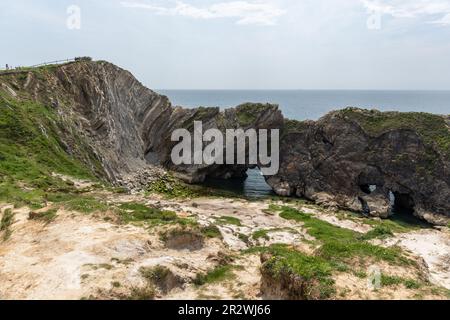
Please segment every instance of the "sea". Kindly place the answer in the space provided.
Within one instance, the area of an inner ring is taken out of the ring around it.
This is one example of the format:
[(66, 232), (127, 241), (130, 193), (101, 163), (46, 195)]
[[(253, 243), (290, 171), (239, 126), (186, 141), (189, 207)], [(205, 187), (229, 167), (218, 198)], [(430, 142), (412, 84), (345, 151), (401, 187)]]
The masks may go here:
[[(223, 109), (236, 106), (244, 102), (267, 103), (278, 104), (285, 117), (297, 120), (316, 120), (333, 110), (339, 110), (350, 106), (368, 109), (377, 109), (383, 111), (424, 112), (438, 114), (450, 114), (450, 91), (405, 91), (355, 90), (156, 90), (162, 94), (168, 96), (173, 105), (193, 108), (201, 106), (208, 107), (219, 107)], [(220, 180), (209, 180), (205, 183), (210, 187), (222, 189), (251, 197), (265, 197), (272, 194), (271, 188), (265, 182), (258, 169), (253, 169), (248, 172), (248, 179), (233, 180), (225, 182)]]

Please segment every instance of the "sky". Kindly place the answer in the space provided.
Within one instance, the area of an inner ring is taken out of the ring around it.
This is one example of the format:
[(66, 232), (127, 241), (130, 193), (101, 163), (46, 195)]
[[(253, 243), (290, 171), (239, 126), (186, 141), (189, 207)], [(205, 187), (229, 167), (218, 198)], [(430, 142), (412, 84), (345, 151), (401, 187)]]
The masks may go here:
[(0, 5), (0, 65), (25, 66), (78, 56), (90, 56), (96, 59), (109, 61), (132, 72), (139, 80), (152, 89), (329, 89), (418, 90), (450, 90), (450, 0), (207, 0), (9, 0), (1, 0)]

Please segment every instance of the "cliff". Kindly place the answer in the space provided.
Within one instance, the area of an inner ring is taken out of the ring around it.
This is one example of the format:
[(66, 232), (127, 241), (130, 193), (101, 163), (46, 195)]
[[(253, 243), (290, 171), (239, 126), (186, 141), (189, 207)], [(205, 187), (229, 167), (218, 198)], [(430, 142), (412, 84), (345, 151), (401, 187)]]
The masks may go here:
[[(185, 109), (172, 106), (168, 98), (145, 87), (128, 72), (107, 62), (80, 61), (63, 65), (39, 68), (8, 75), (0, 75), (0, 89), (4, 122), (1, 133), (5, 137), (11, 134), (10, 128), (19, 110), (28, 116), (31, 109), (35, 115), (27, 121), (26, 131), (18, 133), (18, 139), (9, 143), (10, 150), (2, 150), (5, 159), (11, 159), (12, 147), (24, 144), (23, 140), (30, 132), (39, 137), (40, 149), (54, 150), (47, 158), (57, 154), (65, 161), (73, 161), (76, 168), (88, 168), (89, 173), (118, 185), (125, 185), (131, 188), (143, 188), (165, 173), (163, 168), (173, 171), (185, 181), (199, 183), (209, 176), (224, 178), (243, 176), (249, 165), (224, 166), (211, 165), (173, 166), (170, 161), (170, 152), (174, 144), (169, 140), (173, 129), (184, 128), (192, 131), (194, 120), (203, 120), (204, 129), (217, 128), (223, 131), (227, 128), (281, 129), (280, 172), (275, 176), (265, 178), (279, 195), (305, 197), (325, 205), (364, 212), (373, 216), (388, 217), (393, 204), (437, 225), (447, 223), (450, 211), (450, 179), (449, 164), (450, 134), (448, 117), (417, 113), (385, 113), (355, 109), (332, 112), (316, 122), (309, 121), (303, 122), (284, 120), (276, 105), (248, 104), (224, 111), (214, 108)], [(14, 175), (4, 166), (3, 176)], [(52, 167), (48, 161), (36, 161)], [(74, 171), (63, 166), (60, 171)]]
[(448, 117), (423, 113), (407, 113), (371, 111), (351, 108), (330, 113), (316, 122), (306, 122), (286, 121), (285, 132), (282, 139), (280, 172), (275, 176), (269, 178), (268, 182), (277, 193), (288, 196), (294, 195), (307, 198), (326, 205), (357, 211), (363, 211), (368, 214), (385, 218), (392, 213), (391, 206), (410, 212), (434, 224), (445, 224), (450, 211), (450, 134)]

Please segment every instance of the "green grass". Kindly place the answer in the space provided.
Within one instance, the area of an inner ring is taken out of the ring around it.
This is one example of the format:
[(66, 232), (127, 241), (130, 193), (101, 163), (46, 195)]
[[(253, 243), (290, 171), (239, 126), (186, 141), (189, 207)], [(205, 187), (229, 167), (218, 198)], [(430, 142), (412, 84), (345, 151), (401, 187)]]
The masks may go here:
[(309, 126), (308, 122), (304, 121), (299, 121), (295, 120), (285, 119), (283, 130), (283, 135), (289, 134), (292, 133), (301, 133), (307, 129), (309, 128)]
[(260, 230), (253, 232), (252, 237), (255, 240), (263, 239), (268, 240), (270, 240), (269, 234), (270, 230), (269, 230), (264, 229)]
[(169, 198), (194, 198), (200, 196), (195, 189), (174, 178), (170, 176), (165, 176), (152, 183), (148, 188), (148, 192), (161, 194)]
[(119, 205), (118, 210), (120, 216), (122, 220), (126, 223), (146, 223), (152, 226), (170, 224), (176, 224), (184, 226), (194, 226), (197, 224), (194, 220), (187, 218), (182, 218), (178, 217), (176, 213), (172, 211), (164, 210), (154, 207), (148, 206), (144, 204), (133, 202), (129, 203), (123, 203)]
[(322, 244), (318, 251), (318, 255), (334, 263), (338, 266), (343, 266), (355, 258), (371, 258), (377, 261), (385, 261), (392, 264), (401, 265), (408, 265), (414, 263), (405, 257), (400, 249), (395, 247), (391, 248), (384, 248), (373, 245), (366, 241), (361, 239), (365, 236), (351, 230), (338, 227), (326, 222), (313, 217), (310, 215), (289, 207), (283, 207), (280, 216), (285, 219), (292, 220), (303, 223), (309, 234)]
[(64, 203), (64, 207), (68, 210), (84, 213), (103, 212), (109, 209), (108, 205), (102, 201), (94, 197), (84, 196), (80, 196), (72, 199)]
[(394, 286), (404, 285), (407, 289), (420, 289), (423, 285), (423, 284), (417, 281), (412, 279), (408, 279), (396, 276), (390, 276), (383, 274), (381, 276), (381, 285), (385, 287)]
[[(70, 134), (66, 133), (73, 127), (66, 121), (62, 119), (53, 108), (31, 101), (29, 97), (23, 98), (19, 101), (8, 96), (0, 91), (0, 201), (11, 203), (17, 207), (28, 206), (32, 209), (37, 209), (42, 207), (48, 195), (55, 193), (73, 193), (77, 191), (71, 183), (51, 175), (55, 172), (77, 178), (94, 181), (98, 181), (95, 176), (101, 176), (103, 172), (99, 160), (95, 158), (92, 151), (80, 137), (73, 137), (75, 131)], [(71, 155), (67, 151), (68, 142), (72, 146)], [(64, 137), (69, 137), (67, 141), (60, 140)]]
[(269, 215), (273, 215), (279, 211), (280, 211), (282, 207), (274, 204), (270, 204), (268, 208), (269, 209), (264, 209), (263, 212)]
[(414, 217), (406, 219), (403, 217), (399, 218), (396, 214), (388, 219), (376, 219), (364, 217), (361, 214), (353, 212), (340, 210), (335, 215), (341, 220), (351, 220), (357, 222), (361, 222), (372, 227), (377, 230), (371, 235), (376, 236), (375, 232), (379, 233), (378, 236), (387, 237), (391, 234), (400, 233), (406, 233), (426, 228), (430, 228), (430, 225), (423, 221), (415, 218)]
[(199, 273), (193, 281), (194, 285), (201, 286), (207, 284), (211, 284), (225, 281), (226, 280), (231, 279), (235, 276), (233, 272), (234, 267), (231, 265), (226, 265), (222, 266), (219, 266), (204, 273)]
[(124, 203), (119, 206), (119, 208), (122, 212), (122, 216), (125, 222), (149, 221), (152, 222), (173, 222), (178, 220), (176, 213), (172, 211), (161, 210), (157, 208), (138, 203)]
[(274, 107), (272, 105), (266, 104), (248, 103), (239, 105), (236, 109), (236, 115), (239, 125), (245, 128), (253, 124), (264, 111), (269, 110)]
[(24, 206), (29, 206), (33, 209), (39, 209), (43, 207), (44, 197), (45, 192), (42, 190), (24, 190), (16, 184), (17, 183), (8, 179), (5, 181), (0, 183), (0, 200), (14, 205), (16, 208)]
[(216, 218), (216, 222), (220, 225), (227, 225), (242, 226), (241, 220), (237, 218), (228, 216), (223, 216), (219, 218)]
[(412, 222), (399, 219), (395, 219), (395, 216), (388, 219), (377, 220), (366, 218), (363, 219), (364, 223), (372, 226), (375, 228), (380, 227), (389, 230), (393, 233), (405, 233), (425, 228), (429, 228), (429, 225), (421, 221), (416, 221)]
[(352, 273), (357, 277), (363, 279), (367, 278), (367, 273), (361, 270), (356, 270)]
[(383, 239), (394, 236), (392, 229), (384, 225), (379, 225), (364, 235), (359, 239), (364, 240), (379, 239)]
[(238, 235), (237, 235), (239, 240), (240, 240), (246, 244), (248, 245), (250, 242), (250, 237), (247, 235), (242, 233), (238, 233)]
[(44, 212), (38, 213), (31, 212), (29, 215), (29, 219), (32, 220), (43, 221), (41, 222), (49, 223), (53, 221), (57, 216), (58, 208), (52, 208)]
[(6, 209), (3, 214), (2, 218), (0, 221), (0, 232), (3, 232), (3, 239), (4, 241), (8, 240), (12, 233), (10, 227), (14, 222), (14, 214), (12, 210), (10, 209)]
[(295, 231), (288, 228), (275, 228), (273, 229), (263, 229), (253, 232), (252, 237), (255, 240), (261, 239), (270, 240), (270, 238), (269, 234), (274, 232), (291, 231)]
[(303, 299), (325, 299), (329, 298), (335, 293), (334, 282), (332, 278), (332, 273), (334, 269), (333, 265), (325, 259), (319, 256), (310, 256), (283, 245), (275, 245), (263, 250), (271, 255), (271, 258), (262, 265), (262, 270), (263, 274), (270, 275), (271, 278), (280, 283), (290, 283), (299, 276), (301, 277), (301, 293)]
[(23, 181), (35, 181), (48, 178), (53, 171), (75, 177), (82, 178), (93, 178), (92, 173), (78, 160), (68, 155), (64, 149), (64, 143), (60, 140), (61, 132), (59, 125), (59, 119), (55, 111), (41, 104), (28, 101), (19, 101), (0, 95), (0, 135), (0, 176), (8, 176)]
[(207, 238), (215, 238), (222, 239), (223, 237), (218, 227), (214, 225), (208, 225), (210, 226), (201, 227), (200, 229), (200, 233), (204, 235)]
[(194, 127), (194, 121), (202, 121), (209, 120), (212, 118), (219, 118), (220, 114), (220, 108), (214, 107), (205, 107), (201, 106), (197, 108), (192, 110), (193, 114), (189, 119), (182, 124), (181, 127), (189, 131), (193, 131)]

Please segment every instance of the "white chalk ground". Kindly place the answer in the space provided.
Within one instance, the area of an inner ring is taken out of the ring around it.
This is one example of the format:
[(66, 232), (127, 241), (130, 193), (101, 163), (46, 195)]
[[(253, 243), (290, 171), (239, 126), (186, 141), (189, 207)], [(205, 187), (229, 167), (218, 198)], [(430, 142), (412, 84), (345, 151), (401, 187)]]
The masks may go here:
[[(229, 299), (260, 299), (259, 255), (241, 255), (240, 250), (248, 248), (248, 243), (263, 245), (281, 243), (295, 246), (306, 252), (312, 251), (307, 240), (312, 240), (300, 224), (285, 220), (276, 215), (266, 212), (269, 202), (251, 202), (233, 199), (213, 199), (209, 198), (181, 201), (164, 200), (157, 196), (107, 194), (103, 197), (110, 202), (123, 202), (136, 201), (157, 205), (176, 212), (180, 217), (193, 216), (202, 224), (208, 224), (223, 216), (234, 217), (241, 221), (241, 225), (219, 225), (224, 240), (210, 239), (202, 249), (195, 251), (167, 249), (160, 240), (158, 228), (148, 229), (140, 226), (122, 225), (104, 221), (102, 215), (88, 215), (60, 210), (56, 219), (49, 224), (28, 220), (29, 209), (15, 209), (15, 221), (12, 226), (12, 237), (3, 243), (0, 239), (0, 299), (77, 299), (93, 297), (99, 298), (107, 297), (101, 293), (113, 290), (126, 292), (130, 287), (141, 286), (145, 283), (139, 272), (140, 267), (161, 265), (167, 267), (186, 283), (165, 295), (159, 294), (158, 299), (208, 299), (212, 298)], [(450, 289), (450, 232), (431, 229), (398, 235), (381, 243), (387, 246), (398, 245), (424, 259), (430, 271), (430, 278), (433, 283)], [(215, 267), (220, 251), (237, 256), (234, 264), (242, 267), (236, 269), (234, 279), (221, 283), (199, 287), (190, 284), (197, 274)], [(338, 219), (330, 213), (306, 206), (301, 209), (335, 225), (361, 232), (369, 231), (370, 227), (357, 221)], [(335, 281), (341, 287), (363, 287), (366, 282), (351, 276), (340, 275)], [(377, 295), (369, 293), (348, 294), (349, 298), (384, 298), (382, 291)], [(253, 232), (267, 229), (268, 239), (252, 239)], [(386, 297), (402, 298), (401, 292), (394, 292)], [(8, 205), (0, 205), (2, 215)], [(249, 240), (244, 241), (244, 234)]]
[(429, 229), (431, 230), (421, 230), (404, 234), (397, 235), (393, 238), (382, 241), (382, 244), (389, 246), (396, 245), (401, 247), (422, 258), (426, 263), (430, 273), (430, 281), (434, 284), (450, 289), (450, 235), (448, 230), (438, 231), (440, 230)]

